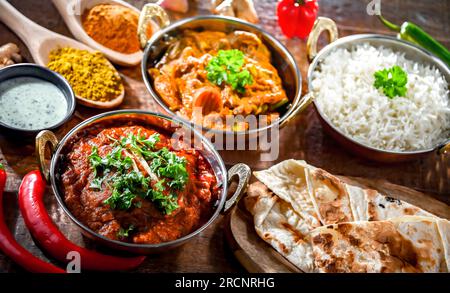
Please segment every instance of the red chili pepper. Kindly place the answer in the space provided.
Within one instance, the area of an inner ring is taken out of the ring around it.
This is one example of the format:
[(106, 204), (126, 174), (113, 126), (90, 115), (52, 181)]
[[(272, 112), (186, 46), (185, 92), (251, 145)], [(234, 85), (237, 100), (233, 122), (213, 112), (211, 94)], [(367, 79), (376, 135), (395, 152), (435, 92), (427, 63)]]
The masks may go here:
[(62, 262), (69, 262), (66, 258), (69, 252), (79, 252), (81, 261), (80, 265), (82, 269), (106, 271), (117, 271), (133, 269), (137, 267), (145, 260), (145, 256), (131, 257), (119, 257), (101, 254), (76, 245), (68, 240), (53, 222), (48, 214), (44, 205), (43, 198), (46, 184), (39, 171), (36, 170), (29, 173), (24, 177), (19, 190), (19, 206), (26, 225), (37, 242), (53, 257)]
[(316, 0), (283, 0), (278, 3), (277, 10), (278, 22), (281, 29), (283, 33), (286, 37), (291, 38), (295, 37), (304, 38), (308, 37), (311, 31), (317, 16), (319, 6)]
[(25, 269), (30, 272), (37, 273), (65, 273), (65, 271), (59, 268), (36, 257), (17, 243), (13, 236), (6, 225), (4, 220), (3, 209), (3, 191), (5, 186), (6, 178), (6, 173), (0, 163), (0, 250), (12, 259), (16, 263)]

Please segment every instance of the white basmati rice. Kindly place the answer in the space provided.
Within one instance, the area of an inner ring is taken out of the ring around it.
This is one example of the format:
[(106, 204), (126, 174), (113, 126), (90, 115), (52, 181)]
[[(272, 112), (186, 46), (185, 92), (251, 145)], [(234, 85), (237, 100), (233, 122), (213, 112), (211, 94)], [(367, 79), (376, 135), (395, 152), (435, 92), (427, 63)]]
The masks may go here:
[[(438, 69), (406, 59), (404, 55), (387, 48), (379, 47), (374, 47), (368, 44), (355, 46), (352, 50), (337, 49), (324, 58), (317, 69), (313, 74), (312, 89), (317, 105), (333, 124), (345, 134), (366, 145), (385, 150), (406, 151), (429, 149), (446, 140), (450, 133), (450, 107), (447, 82)], [(391, 100), (383, 94), (382, 89), (376, 89), (373, 85), (375, 72), (385, 68), (390, 68), (395, 65), (399, 66), (408, 73), (407, 93), (405, 97), (395, 97)]]

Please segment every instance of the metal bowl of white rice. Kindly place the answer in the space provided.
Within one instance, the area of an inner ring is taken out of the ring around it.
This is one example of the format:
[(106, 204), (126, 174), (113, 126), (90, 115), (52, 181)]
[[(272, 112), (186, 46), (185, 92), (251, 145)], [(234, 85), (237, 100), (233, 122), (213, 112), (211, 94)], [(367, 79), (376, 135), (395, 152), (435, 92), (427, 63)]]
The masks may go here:
[[(433, 152), (450, 153), (450, 101), (449, 96), (450, 70), (441, 60), (423, 49), (412, 44), (392, 37), (374, 34), (366, 34), (347, 36), (332, 42), (315, 55), (315, 48), (320, 27), (315, 26), (316, 32), (312, 32), (308, 45), (309, 53), (315, 56), (309, 68), (308, 75), (309, 94), (312, 98), (325, 128), (336, 140), (355, 153), (375, 161), (390, 162), (408, 161)], [(392, 98), (387, 97), (382, 90), (374, 87), (375, 72), (395, 65), (400, 66), (407, 74), (406, 95)], [(327, 19), (328, 26), (331, 20)]]

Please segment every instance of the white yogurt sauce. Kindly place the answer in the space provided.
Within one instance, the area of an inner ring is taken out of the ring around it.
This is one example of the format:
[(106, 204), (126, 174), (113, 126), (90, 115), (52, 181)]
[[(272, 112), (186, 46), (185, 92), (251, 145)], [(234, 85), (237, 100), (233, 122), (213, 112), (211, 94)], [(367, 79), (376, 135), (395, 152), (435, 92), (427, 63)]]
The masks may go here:
[(64, 94), (57, 86), (45, 80), (33, 77), (16, 77), (0, 82), (0, 121), (5, 124), (12, 127), (28, 130), (35, 130), (47, 128), (52, 126), (63, 120), (67, 113), (68, 109), (68, 104)]

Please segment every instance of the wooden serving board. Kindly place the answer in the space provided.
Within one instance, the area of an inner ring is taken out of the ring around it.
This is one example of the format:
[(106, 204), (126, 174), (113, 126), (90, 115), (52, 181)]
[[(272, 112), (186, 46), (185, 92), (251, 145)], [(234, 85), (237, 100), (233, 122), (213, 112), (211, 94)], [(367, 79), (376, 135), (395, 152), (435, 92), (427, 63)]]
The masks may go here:
[[(303, 272), (293, 265), (258, 236), (254, 228), (253, 220), (253, 216), (246, 210), (242, 199), (239, 204), (229, 213), (227, 221), (226, 232), (226, 238), (237, 260), (244, 266), (246, 270), (252, 273), (273, 273), (280, 272), (284, 273)], [(381, 193), (404, 201), (417, 206), (435, 215), (443, 218), (450, 219), (450, 206), (443, 202), (437, 200), (428, 195), (409, 188), (393, 184), (383, 180), (373, 180), (355, 177), (347, 177), (337, 176), (346, 183), (358, 186), (377, 190)]]

